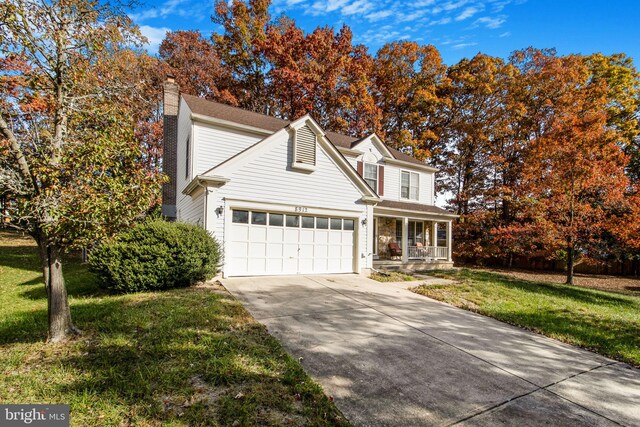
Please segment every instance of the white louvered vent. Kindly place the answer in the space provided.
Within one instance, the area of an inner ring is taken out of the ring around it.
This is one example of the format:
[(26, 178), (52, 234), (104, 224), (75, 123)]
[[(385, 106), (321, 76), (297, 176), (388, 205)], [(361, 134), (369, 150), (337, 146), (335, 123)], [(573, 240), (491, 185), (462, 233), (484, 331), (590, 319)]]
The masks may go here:
[(315, 166), (316, 160), (316, 134), (306, 125), (296, 130), (295, 137), (295, 163), (298, 163)]

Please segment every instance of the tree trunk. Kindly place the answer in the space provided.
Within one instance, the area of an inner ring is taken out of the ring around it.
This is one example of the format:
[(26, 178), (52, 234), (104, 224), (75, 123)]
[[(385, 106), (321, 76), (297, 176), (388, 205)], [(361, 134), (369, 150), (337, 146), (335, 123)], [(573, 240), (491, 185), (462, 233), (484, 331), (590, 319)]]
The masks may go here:
[(47, 249), (47, 263), (49, 271), (48, 290), (48, 312), (49, 330), (48, 341), (53, 343), (62, 341), (66, 339), (71, 335), (76, 335), (80, 333), (72, 324), (70, 311), (62, 268), (62, 262), (59, 248), (50, 245)]
[(574, 259), (575, 255), (574, 253), (574, 249), (572, 246), (568, 246), (567, 249), (567, 275), (566, 284), (571, 285), (575, 284), (574, 283)]
[(41, 267), (43, 272), (43, 276), (47, 298), (49, 298), (49, 282), (50, 280), (48, 254), (46, 243), (40, 236), (39, 234), (36, 234), (36, 239), (38, 246), (41, 262)]

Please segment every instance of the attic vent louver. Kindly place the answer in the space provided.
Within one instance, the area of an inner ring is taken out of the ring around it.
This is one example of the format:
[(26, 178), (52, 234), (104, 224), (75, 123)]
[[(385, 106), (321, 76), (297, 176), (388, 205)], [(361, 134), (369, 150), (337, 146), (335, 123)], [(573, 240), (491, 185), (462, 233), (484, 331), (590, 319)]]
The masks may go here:
[(296, 130), (295, 137), (295, 163), (307, 165), (311, 166), (315, 166), (316, 160), (316, 134), (306, 125)]

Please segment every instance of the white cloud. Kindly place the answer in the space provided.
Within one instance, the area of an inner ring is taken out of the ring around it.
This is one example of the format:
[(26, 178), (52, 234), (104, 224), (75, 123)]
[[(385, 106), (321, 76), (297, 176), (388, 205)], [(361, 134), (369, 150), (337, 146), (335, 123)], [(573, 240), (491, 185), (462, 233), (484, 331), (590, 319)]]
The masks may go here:
[(465, 43), (461, 43), (455, 44), (452, 46), (454, 49), (462, 49), (468, 47), (474, 46), (478, 44), (477, 42), (469, 42)]
[(165, 18), (177, 15), (177, 16), (194, 18), (198, 21), (202, 19), (205, 10), (211, 8), (211, 3), (193, 2), (189, 0), (167, 0), (159, 6), (157, 6), (135, 13), (129, 15), (132, 20), (138, 23), (152, 19), (159, 18)]
[(452, 22), (452, 20), (450, 17), (446, 17), (438, 20), (430, 21), (428, 25), (430, 26), (437, 25), (444, 25), (448, 24)]
[(499, 35), (500, 38), (509, 37), (511, 34), (511, 32), (507, 32), (509, 31), (505, 32)]
[(434, 4), (435, 2), (435, 0), (423, 0), (419, 1), (416, 1), (411, 3), (411, 7), (416, 8), (420, 8), (430, 6)]
[(473, 16), (484, 9), (483, 8), (480, 4), (480, 6), (472, 6), (468, 7), (461, 12), (455, 19), (455, 21), (462, 21), (467, 19)]
[(500, 27), (506, 21), (506, 17), (503, 15), (499, 16), (493, 17), (482, 17), (477, 19), (474, 23), (476, 25), (482, 25), (490, 29), (496, 29)]
[(369, 11), (375, 6), (367, 0), (358, 0), (341, 8), (341, 13), (344, 15), (349, 15), (365, 13)]
[(319, 14), (337, 11), (342, 8), (349, 4), (349, 0), (330, 0), (326, 1), (318, 0), (312, 5), (313, 11), (314, 9), (315, 14)]
[(164, 27), (153, 27), (146, 25), (141, 25), (140, 28), (142, 35), (146, 37), (148, 41), (148, 45), (147, 50), (151, 53), (157, 53), (159, 48), (160, 43), (162, 42), (165, 37), (167, 32), (171, 31), (171, 29)]
[(389, 17), (393, 15), (393, 12), (390, 10), (381, 10), (379, 11), (370, 13), (365, 16), (365, 18), (371, 22), (375, 22)]
[(438, 5), (432, 9), (432, 13), (436, 14), (445, 11), (449, 12), (460, 8), (470, 2), (467, 0), (460, 0), (456, 2), (454, 2), (450, 1), (441, 5)]

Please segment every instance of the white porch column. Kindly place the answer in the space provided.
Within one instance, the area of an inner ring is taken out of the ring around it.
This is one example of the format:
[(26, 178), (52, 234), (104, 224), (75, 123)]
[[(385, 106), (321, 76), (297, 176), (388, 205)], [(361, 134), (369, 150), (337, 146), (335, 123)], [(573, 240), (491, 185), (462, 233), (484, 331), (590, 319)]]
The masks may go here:
[(402, 230), (402, 262), (405, 263), (408, 261), (408, 217), (404, 217), (403, 219)]
[(364, 253), (364, 265), (361, 265), (361, 268), (369, 269), (373, 267), (372, 262), (373, 264), (374, 246), (374, 222), (373, 205), (367, 205), (366, 214), (366, 220), (367, 220), (365, 228), (366, 232), (366, 248), (363, 253)]
[(452, 222), (451, 220), (446, 222), (446, 228), (447, 250), (447, 261), (451, 262), (452, 260)]
[(432, 246), (437, 247), (438, 245), (438, 238), (437, 234), (438, 228), (438, 224), (435, 220), (432, 224), (432, 228), (431, 239)]

